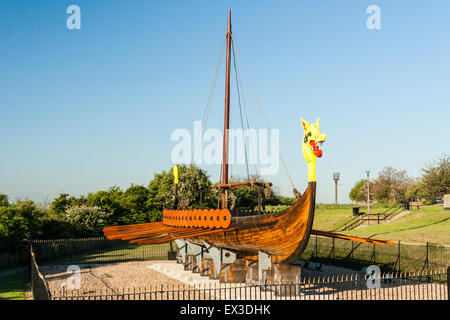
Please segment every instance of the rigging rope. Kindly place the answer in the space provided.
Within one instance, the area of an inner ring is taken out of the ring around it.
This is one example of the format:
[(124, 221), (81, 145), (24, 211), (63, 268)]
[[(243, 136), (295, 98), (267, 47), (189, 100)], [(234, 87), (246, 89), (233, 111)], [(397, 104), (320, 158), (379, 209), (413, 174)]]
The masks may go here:
[[(250, 129), (250, 127), (248, 118), (246, 105), (245, 100), (244, 90), (242, 88), (242, 82), (240, 76), (239, 66), (235, 62), (237, 73), (238, 82), (242, 96), (242, 101), (244, 108), (244, 112), (246, 120), (247, 128), (249, 131)], [(249, 136), (249, 148), (253, 153), (254, 156), (256, 156), (256, 153), (254, 147), (252, 143), (252, 140)], [(256, 162), (254, 163), (255, 171), (255, 179), (253, 180), (257, 180), (258, 172)], [(234, 45), (233, 47), (233, 55), (234, 53)]]
[[(236, 80), (237, 89), (240, 112), (240, 116), (242, 129), (244, 128), (243, 122), (241, 100), (241, 91), (242, 93), (242, 103), (244, 106), (247, 128), (250, 129), (242, 86), (240, 79), (240, 74), (236, 59), (237, 57), (244, 70), (245, 75), (248, 81), (259, 110), (263, 118), (270, 135), (272, 142), (276, 145), (280, 159), (288, 177), (292, 188), (295, 189), (293, 181), (287, 168), (287, 166), (280, 152), (278, 144), (274, 141), (271, 132), (271, 130), (266, 117), (262, 109), (255, 91), (249, 76), (241, 59), (238, 50), (235, 45), (233, 37), (230, 37), (233, 51), (233, 58)], [(202, 125), (201, 127), (202, 133), (207, 123), (212, 103), (212, 98), (214, 94), (222, 59), (226, 41), (226, 36), (225, 38), (222, 47), (214, 78), (209, 94), (202, 121)], [(247, 150), (245, 139), (243, 133), (247, 174), (248, 179), (250, 180), (249, 174)], [(191, 165), (197, 160), (197, 157), (200, 152), (195, 152), (196, 147), (194, 147), (194, 152), (191, 159)], [(202, 144), (203, 135), (198, 142), (198, 151)], [(222, 181), (223, 172), (221, 165), (220, 175), (219, 175)], [(258, 173), (257, 168), (255, 163), (256, 176)], [(250, 147), (253, 147), (250, 138)], [(230, 163), (230, 173), (232, 168)]]
[[(201, 129), (202, 135), (200, 138), (200, 141), (197, 141), (198, 147), (194, 146), (194, 152), (191, 158), (191, 166), (197, 159), (197, 157), (200, 152), (199, 151), (201, 147), (203, 139), (203, 131), (206, 125), (211, 107), (212, 103), (212, 98), (214, 94), (217, 80), (220, 69), (222, 59), (224, 50), (225, 49), (226, 37), (223, 42), (222, 47), (213, 81), (209, 94), (202, 121), (202, 125)], [(198, 152), (196, 154), (196, 148)]]
[[(266, 117), (262, 109), (254, 89), (251, 81), (245, 68), (244, 64), (243, 64), (238, 51), (236, 47), (236, 51), (238, 59), (243, 68), (245, 74), (249, 83), (251, 89), (256, 101), (258, 108), (261, 113), (264, 120), (270, 136), (271, 137), (271, 141), (276, 144), (280, 158), (282, 162), (284, 168), (290, 181), (290, 183), (293, 189), (295, 189), (295, 187), (292, 179), (290, 175), (285, 162), (282, 156), (278, 146), (274, 140), (272, 139), (271, 130)], [(235, 39), (231, 38), (232, 44), (233, 42), (233, 47), (235, 47), (234, 40)]]
[(242, 113), (241, 100), (238, 77), (236, 62), (236, 58), (234, 49), (234, 45), (232, 45), (233, 53), (233, 62), (235, 74), (236, 82), (236, 86), (238, 98), (239, 107), (241, 124), (242, 130), (242, 137), (244, 145), (245, 162), (246, 164), (247, 177), (248, 181), (250, 181), (250, 177), (248, 164), (247, 149), (245, 137), (244, 132), (244, 126)]

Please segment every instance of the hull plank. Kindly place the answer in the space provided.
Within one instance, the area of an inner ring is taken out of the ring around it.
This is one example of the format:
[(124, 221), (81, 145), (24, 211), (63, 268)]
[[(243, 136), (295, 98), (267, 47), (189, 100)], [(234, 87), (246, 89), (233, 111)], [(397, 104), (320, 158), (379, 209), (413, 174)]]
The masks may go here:
[(206, 229), (182, 228), (167, 226), (160, 222), (147, 224), (111, 227), (105, 227), (104, 232), (109, 239), (120, 239), (140, 244), (151, 244), (167, 242), (177, 239), (187, 239), (192, 243), (203, 246), (205, 242), (214, 247), (236, 251), (247, 259), (257, 256), (260, 251), (270, 255), (273, 263), (291, 263), (295, 261), (306, 247), (312, 228), (314, 214), (316, 182), (309, 182), (308, 187), (301, 198), (292, 206), (286, 210), (274, 213), (242, 217), (232, 217), (230, 226), (226, 229)]
[(189, 237), (189, 241), (200, 244), (204, 241), (216, 247), (234, 250), (249, 254), (256, 254), (261, 251), (271, 255), (274, 263), (293, 263), (303, 251), (308, 241), (313, 222), (315, 202), (315, 182), (310, 182), (307, 189), (302, 196), (293, 206), (283, 211), (272, 214), (247, 217), (236, 217), (232, 219), (230, 228), (235, 228), (234, 232), (226, 230), (209, 235)]

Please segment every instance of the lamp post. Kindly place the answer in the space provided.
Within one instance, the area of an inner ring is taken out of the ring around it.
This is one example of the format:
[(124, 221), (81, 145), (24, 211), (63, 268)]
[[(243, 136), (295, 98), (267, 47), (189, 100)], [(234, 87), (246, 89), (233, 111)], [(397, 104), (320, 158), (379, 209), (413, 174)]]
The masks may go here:
[(335, 182), (335, 204), (339, 203), (338, 202), (337, 199), (337, 187), (340, 174), (340, 173), (335, 172), (334, 174), (333, 172), (333, 178)]
[(370, 212), (370, 194), (369, 187), (370, 189), (369, 177), (370, 171), (368, 170), (366, 170), (367, 178), (367, 201), (368, 211), (368, 215)]

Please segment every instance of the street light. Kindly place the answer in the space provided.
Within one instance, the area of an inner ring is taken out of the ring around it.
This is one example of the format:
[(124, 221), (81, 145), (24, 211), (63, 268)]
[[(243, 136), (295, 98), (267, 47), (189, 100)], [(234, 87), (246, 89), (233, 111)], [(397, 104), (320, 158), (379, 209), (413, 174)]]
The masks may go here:
[(367, 178), (367, 201), (368, 211), (368, 215), (370, 212), (370, 194), (369, 187), (370, 189), (369, 177), (370, 171), (368, 170), (366, 170)]
[(335, 204), (337, 204), (337, 188), (338, 182), (340, 175), (341, 174), (336, 172), (334, 173), (333, 174), (333, 178), (335, 182)]

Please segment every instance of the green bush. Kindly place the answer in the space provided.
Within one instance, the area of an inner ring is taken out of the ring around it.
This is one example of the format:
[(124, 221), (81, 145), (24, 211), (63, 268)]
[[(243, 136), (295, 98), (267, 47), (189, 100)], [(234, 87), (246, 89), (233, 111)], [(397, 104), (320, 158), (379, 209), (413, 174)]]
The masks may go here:
[(23, 246), (31, 239), (39, 237), (40, 235), (41, 220), (43, 213), (32, 201), (29, 200), (25, 201), (18, 201), (13, 204), (3, 202), (3, 206), (0, 206), (0, 251), (6, 251), (15, 249)]

